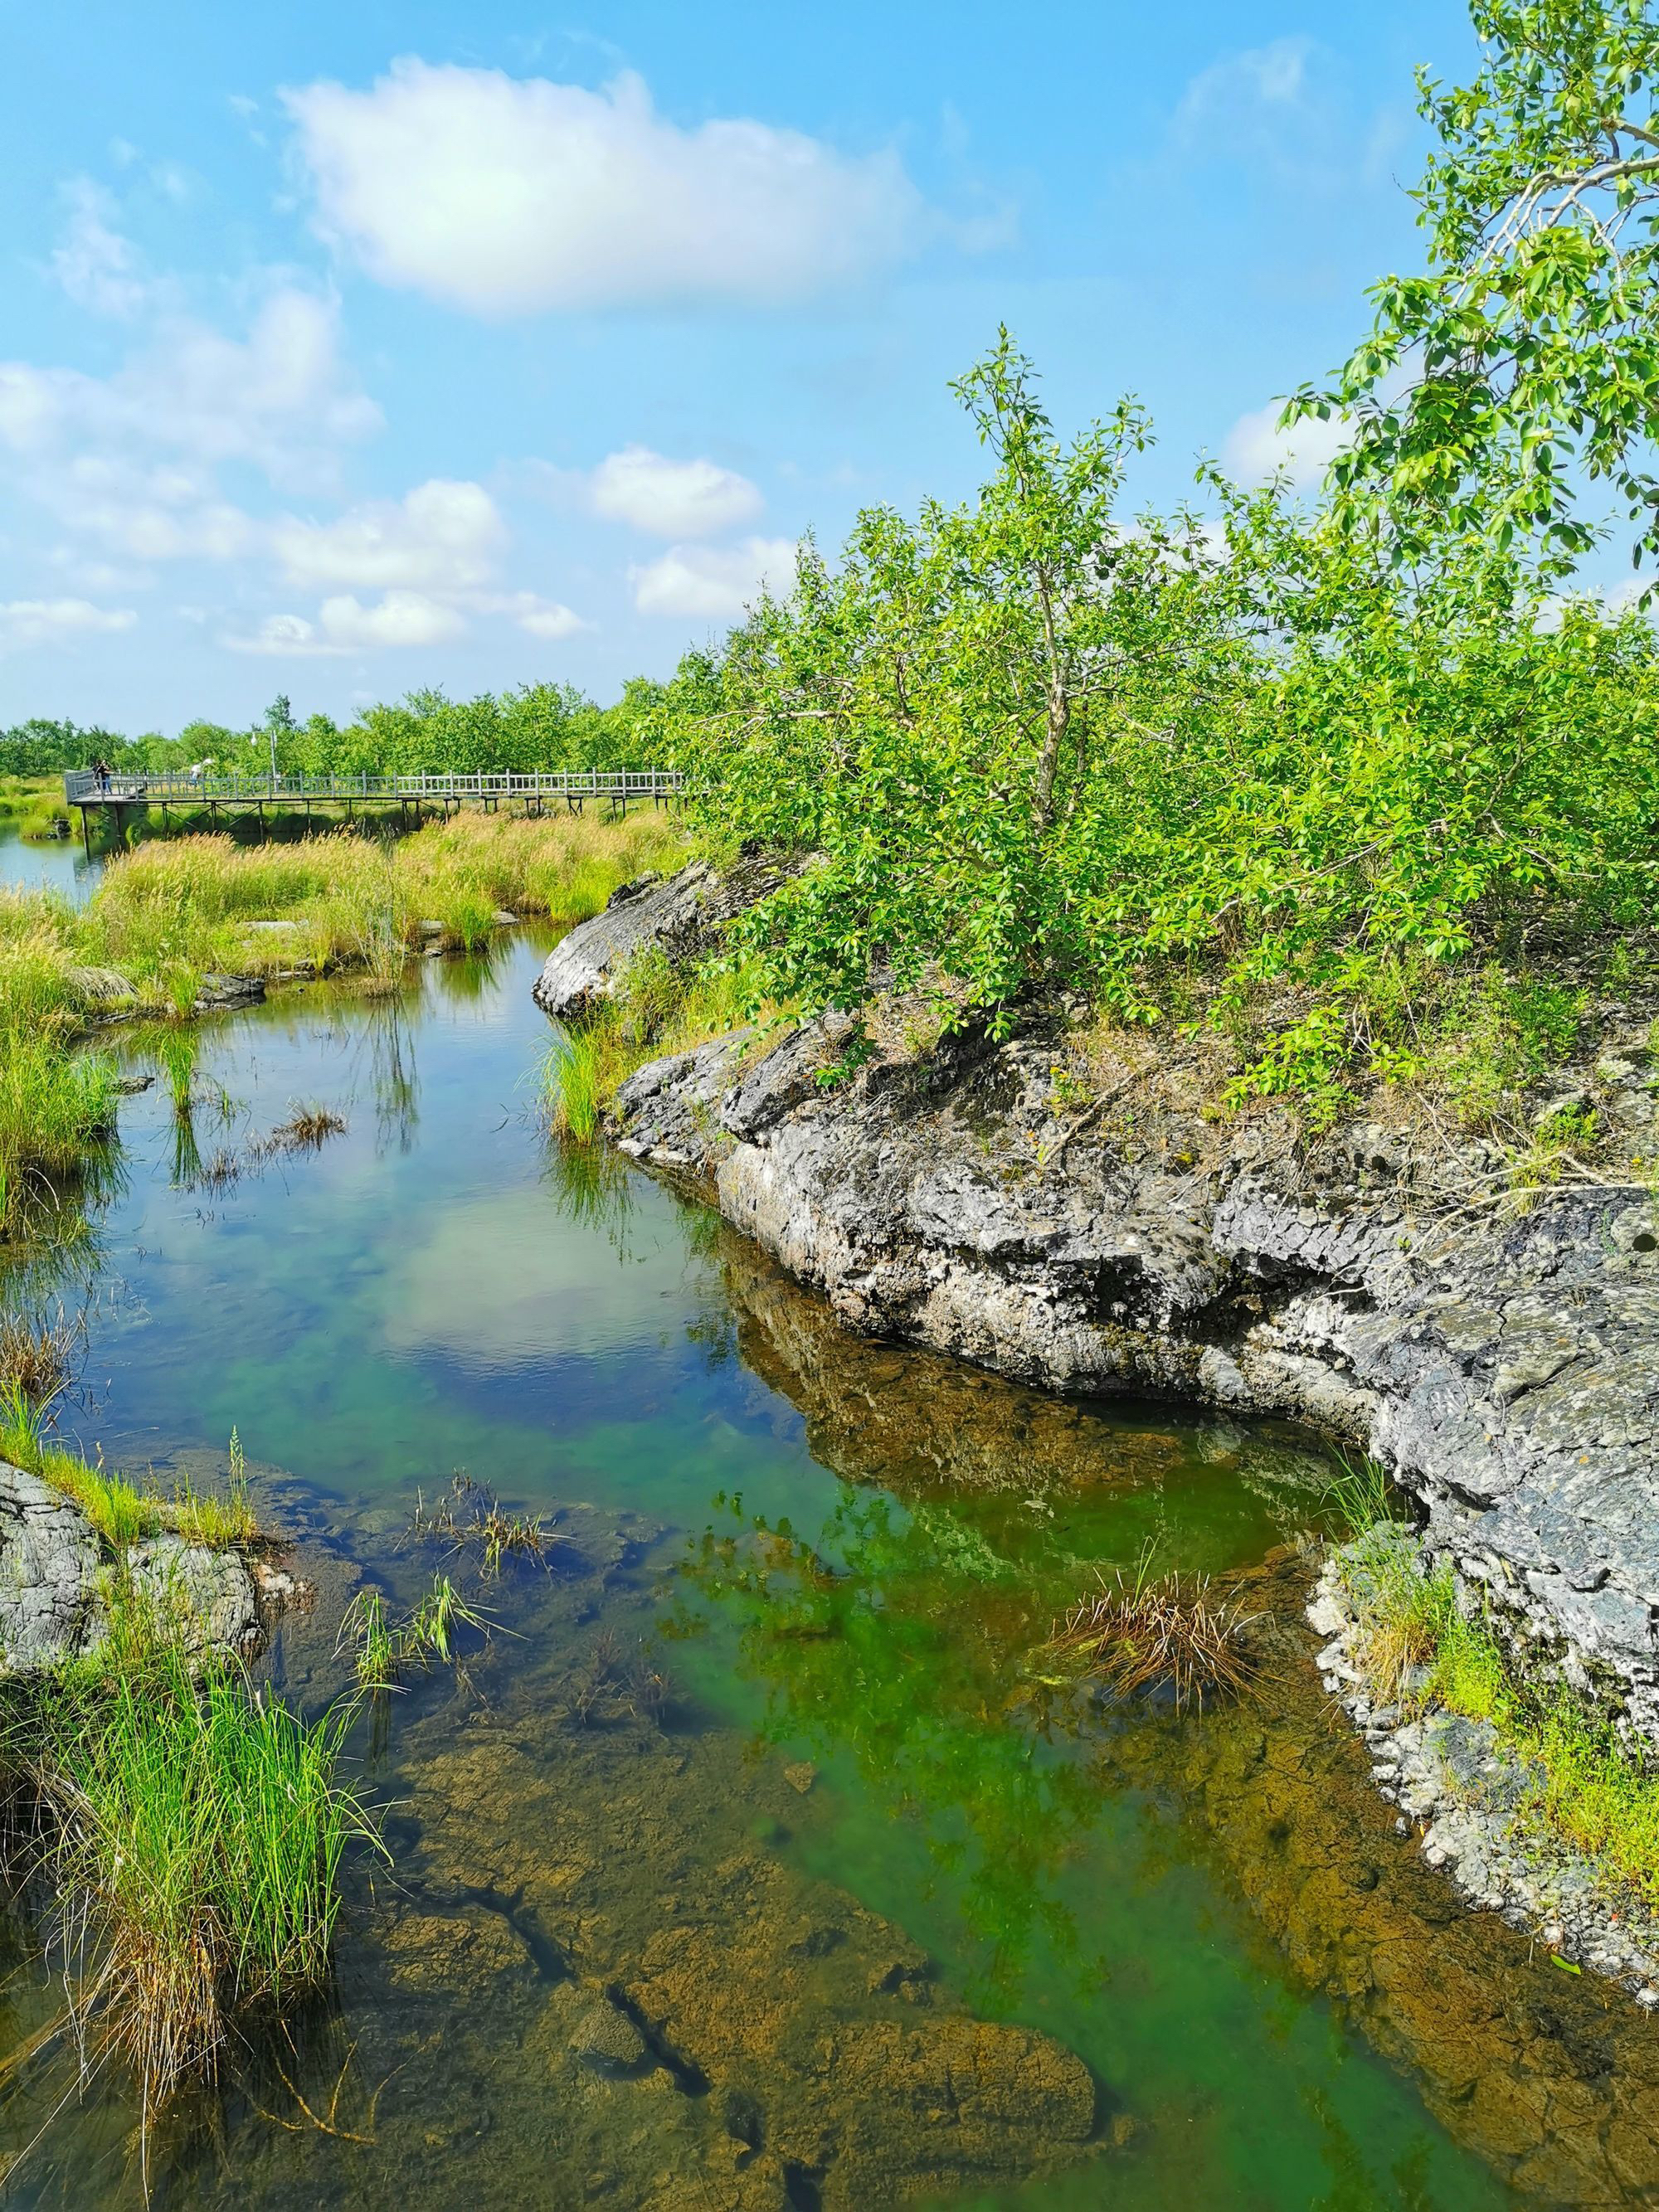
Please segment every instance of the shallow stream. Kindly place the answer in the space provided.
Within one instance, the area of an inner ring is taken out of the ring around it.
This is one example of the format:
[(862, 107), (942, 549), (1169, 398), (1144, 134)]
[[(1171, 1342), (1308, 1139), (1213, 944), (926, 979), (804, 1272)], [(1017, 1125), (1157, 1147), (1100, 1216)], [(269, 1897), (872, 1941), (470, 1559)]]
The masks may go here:
[[(341, 1686), (333, 1638), (343, 1602), (365, 1579), (404, 1605), (461, 1561), (410, 1529), (462, 1471), (554, 1528), (549, 1553), (467, 1589), (493, 1625), (355, 1744), (392, 1856), (351, 1862), (336, 1989), (234, 2058), (221, 2087), (143, 2132), (126, 2086), (106, 2071), (82, 2088), (69, 2041), (37, 2039), (61, 2006), (20, 1909), (0, 2008), (0, 2148), (15, 2204), (223, 2208), (710, 2208), (862, 2212), (904, 2202), (1032, 2212), (1481, 2207), (1651, 2203), (1659, 2184), (1659, 2052), (1653, 2028), (1613, 1991), (1565, 1978), (1498, 1925), (1462, 1912), (1368, 1784), (1362, 1755), (1320, 1696), (1298, 1612), (1329, 1464), (1306, 1434), (1147, 1406), (1066, 1406), (928, 1357), (857, 1342), (707, 1212), (613, 1158), (560, 1152), (537, 1115), (536, 1069), (547, 1035), (528, 994), (542, 945), (521, 930), (486, 961), (428, 960), (398, 1001), (307, 986), (201, 1026), (187, 1121), (162, 1081), (124, 1102), (119, 1158), (82, 1252), (4, 1291), (86, 1311), (88, 1356), (64, 1426), (114, 1465), (210, 1482), (235, 1429), (318, 1601), (285, 1623), (270, 1667), (287, 1695), (314, 1710)], [(1250, 1568), (1273, 1656), (1260, 1696), (1201, 1716), (1078, 1707), (1031, 1655), (1068, 1601), (1139, 1559), (1196, 1571)], [(259, 1164), (248, 1146), (303, 1101), (331, 1107), (349, 1126), (315, 1154)], [(0, 882), (24, 872), (76, 880), (72, 855), (0, 842)], [(156, 1063), (137, 1034), (119, 1044), (137, 1075)]]

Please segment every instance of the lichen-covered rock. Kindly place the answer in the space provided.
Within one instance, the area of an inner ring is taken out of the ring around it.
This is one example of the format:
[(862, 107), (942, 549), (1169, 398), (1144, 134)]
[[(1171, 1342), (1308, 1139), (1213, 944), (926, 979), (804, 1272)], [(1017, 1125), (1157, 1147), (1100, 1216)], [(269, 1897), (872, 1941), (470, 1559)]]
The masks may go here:
[[(109, 1632), (109, 1563), (90, 1521), (76, 1504), (33, 1474), (0, 1462), (0, 1674), (29, 1674), (94, 1652)], [(258, 1647), (261, 1633), (252, 1578), (240, 1554), (189, 1544), (177, 1534), (166, 1533), (130, 1547), (125, 1560), (132, 1589), (166, 1618), (178, 1621), (186, 1650), (245, 1654)]]
[[(1365, 1444), (1425, 1503), (1431, 1549), (1446, 1553), (1526, 1631), (1556, 1646), (1569, 1677), (1626, 1707), (1639, 1729), (1659, 1740), (1659, 1226), (1647, 1197), (1618, 1187), (1548, 1190), (1519, 1216), (1461, 1203), (1468, 1182), (1436, 1184), (1440, 1165), (1374, 1128), (1348, 1132), (1307, 1152), (1272, 1118), (1243, 1122), (1201, 1162), (1156, 1133), (1108, 1144), (1054, 1098), (1053, 1036), (1034, 1034), (1001, 1044), (961, 1036), (921, 1060), (878, 1061), (850, 1080), (819, 1081), (844, 1048), (833, 1022), (800, 1029), (751, 1066), (725, 1042), (640, 1070), (618, 1098), (614, 1133), (637, 1156), (699, 1174), (726, 1215), (860, 1332), (933, 1346), (1030, 1383), (1070, 1392), (1155, 1391), (1311, 1419)], [(1605, 1119), (1638, 1124), (1652, 1106), (1644, 1085), (1627, 1085), (1601, 1103)]]

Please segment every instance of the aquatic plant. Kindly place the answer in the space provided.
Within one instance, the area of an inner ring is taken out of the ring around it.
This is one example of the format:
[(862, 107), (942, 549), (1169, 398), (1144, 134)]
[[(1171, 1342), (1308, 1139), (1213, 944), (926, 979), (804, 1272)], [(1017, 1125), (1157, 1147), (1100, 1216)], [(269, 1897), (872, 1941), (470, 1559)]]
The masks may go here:
[(1072, 1664), (1121, 1698), (1165, 1688), (1177, 1709), (1202, 1705), (1206, 1695), (1238, 1694), (1249, 1686), (1259, 1671), (1245, 1641), (1254, 1617), (1244, 1613), (1237, 1598), (1213, 1596), (1210, 1577), (1152, 1577), (1149, 1554), (1143, 1554), (1133, 1574), (1099, 1575), (1100, 1590), (1074, 1603), (1042, 1650), (1044, 1657)]
[(549, 1548), (555, 1543), (568, 1541), (536, 1514), (513, 1514), (502, 1507), (495, 1494), (463, 1470), (457, 1470), (447, 1492), (429, 1509), (418, 1493), (410, 1531), (416, 1539), (442, 1540), (457, 1552), (472, 1550), (479, 1555), (482, 1572), (488, 1578), (499, 1573), (505, 1560), (513, 1556), (530, 1557), (544, 1565)]
[(331, 1109), (315, 1102), (294, 1104), (289, 1121), (276, 1127), (259, 1148), (268, 1153), (319, 1149), (330, 1137), (345, 1133), (348, 1125), (344, 1118)]
[[(0, 1394), (17, 1393), (33, 1409), (46, 1406), (63, 1390), (75, 1370), (85, 1337), (84, 1318), (69, 1315), (60, 1300), (32, 1315), (15, 1310), (0, 1313)], [(0, 1215), (3, 1214), (3, 1194), (0, 1192)]]
[(377, 1698), (400, 1686), (407, 1673), (452, 1659), (454, 1631), (463, 1625), (489, 1633), (489, 1618), (463, 1599), (446, 1576), (434, 1575), (430, 1591), (404, 1616), (395, 1623), (390, 1617), (383, 1593), (369, 1586), (360, 1590), (344, 1610), (336, 1639), (336, 1656), (350, 1653), (356, 1688), (361, 1696)]

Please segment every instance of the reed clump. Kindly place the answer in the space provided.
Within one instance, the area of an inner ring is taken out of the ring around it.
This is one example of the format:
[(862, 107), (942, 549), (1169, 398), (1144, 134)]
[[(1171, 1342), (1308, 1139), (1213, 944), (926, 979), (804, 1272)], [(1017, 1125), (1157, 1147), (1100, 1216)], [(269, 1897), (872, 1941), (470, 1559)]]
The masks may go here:
[(358, 1694), (380, 1700), (402, 1686), (409, 1674), (452, 1661), (456, 1630), (466, 1626), (489, 1635), (489, 1619), (463, 1599), (447, 1576), (434, 1575), (430, 1590), (405, 1616), (393, 1621), (381, 1592), (368, 1586), (358, 1592), (345, 1610), (337, 1638), (336, 1656), (349, 1654)]
[(65, 903), (44, 894), (0, 891), (0, 1237), (16, 1231), (48, 1186), (76, 1184), (99, 1141), (113, 1128), (117, 1076), (107, 1054), (74, 1048), (94, 994), (82, 971), (76, 917)]
[(130, 1547), (167, 1529), (216, 1550), (251, 1541), (256, 1534), (240, 1440), (233, 1431), (224, 1494), (201, 1496), (187, 1480), (164, 1502), (46, 1443), (39, 1419), (15, 1389), (0, 1405), (0, 1456), (34, 1472), (82, 1504), (110, 1554), (105, 1574), (106, 1631), (89, 1651), (45, 1675), (0, 1683), (0, 1770), (6, 1782), (11, 1874), (46, 1886), (54, 1904), (51, 1931), (85, 2064), (113, 2056), (132, 2066), (149, 2117), (186, 2079), (216, 2073), (234, 2016), (261, 2003), (283, 2003), (324, 1980), (338, 1905), (340, 1860), (354, 1840), (379, 1844), (360, 1798), (338, 1778), (340, 1756), (358, 1705), (348, 1698), (308, 1722), (254, 1683), (237, 1658), (202, 1647), (197, 1622), (138, 1581)]
[(264, 2001), (283, 2002), (325, 1978), (339, 1903), (338, 1866), (349, 1844), (374, 1834), (362, 1802), (337, 1778), (337, 1763), (353, 1712), (343, 1705), (311, 1725), (256, 1688), (234, 1662), (188, 1658), (176, 1638), (130, 1626), (116, 1665), (75, 1668), (42, 1692), (13, 1694), (4, 1740), (13, 1772), (27, 1780), (33, 1806), (33, 1856), (56, 1898), (56, 1934), (88, 2061), (109, 2052), (130, 2063), (152, 2112), (188, 2076), (215, 2073), (234, 2014)]
[(258, 1149), (267, 1154), (319, 1150), (331, 1138), (345, 1133), (348, 1126), (345, 1119), (335, 1111), (315, 1102), (295, 1103), (289, 1120), (275, 1127)]
[(1099, 1575), (1100, 1589), (1074, 1603), (1043, 1650), (1047, 1657), (1071, 1666), (1122, 1699), (1154, 1691), (1167, 1691), (1176, 1709), (1201, 1708), (1206, 1697), (1241, 1694), (1253, 1684), (1259, 1670), (1246, 1642), (1252, 1620), (1236, 1597), (1217, 1596), (1208, 1576), (1153, 1577), (1144, 1558), (1133, 1574)]
[(510, 1512), (489, 1489), (463, 1470), (457, 1471), (447, 1491), (429, 1508), (418, 1495), (409, 1532), (417, 1540), (442, 1542), (454, 1553), (476, 1553), (484, 1577), (497, 1576), (507, 1560), (516, 1558), (529, 1559), (544, 1565), (553, 1546), (569, 1541), (538, 1515)]
[(77, 1367), (84, 1340), (84, 1325), (81, 1318), (70, 1316), (60, 1300), (32, 1314), (18, 1310), (0, 1311), (0, 1395), (9, 1399), (14, 1394), (32, 1408), (46, 1407), (64, 1390)]

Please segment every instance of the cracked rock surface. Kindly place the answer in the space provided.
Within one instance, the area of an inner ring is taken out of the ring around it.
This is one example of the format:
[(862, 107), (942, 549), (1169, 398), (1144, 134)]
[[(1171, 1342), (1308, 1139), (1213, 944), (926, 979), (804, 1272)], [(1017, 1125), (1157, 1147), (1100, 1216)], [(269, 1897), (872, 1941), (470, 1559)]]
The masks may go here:
[(602, 912), (568, 933), (550, 954), (532, 990), (536, 1002), (550, 1017), (580, 1015), (614, 996), (630, 962), (640, 954), (659, 948), (678, 961), (692, 959), (708, 949), (722, 924), (776, 886), (787, 871), (768, 860), (749, 856), (719, 877), (705, 863), (696, 862), (668, 879), (648, 874), (620, 886)]

